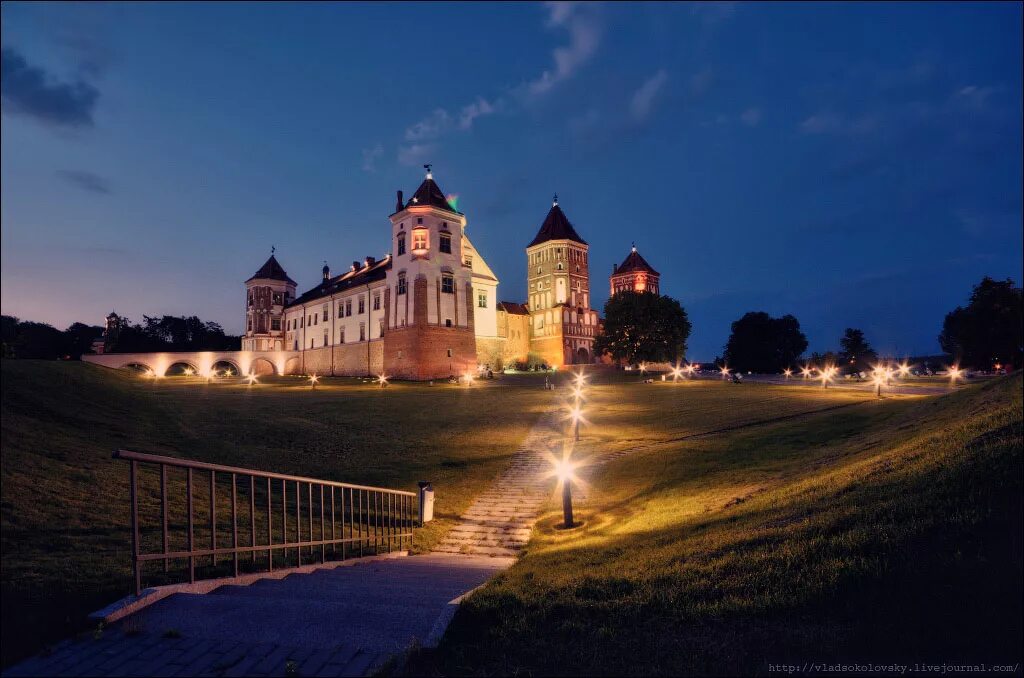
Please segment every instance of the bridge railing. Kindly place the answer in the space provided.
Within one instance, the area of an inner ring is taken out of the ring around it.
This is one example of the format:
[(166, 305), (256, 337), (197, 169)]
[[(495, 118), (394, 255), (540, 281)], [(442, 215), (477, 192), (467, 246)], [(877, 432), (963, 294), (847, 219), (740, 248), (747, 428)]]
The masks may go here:
[(143, 565), (162, 564), (162, 571), (153, 575), (164, 583), (176, 575), (184, 578), (183, 565), (187, 565), (188, 582), (234, 573), (288, 568), (410, 548), (419, 508), (416, 493), (246, 469), (118, 449), (113, 458), (128, 461), (131, 514), (131, 562), (136, 596), (142, 592)]

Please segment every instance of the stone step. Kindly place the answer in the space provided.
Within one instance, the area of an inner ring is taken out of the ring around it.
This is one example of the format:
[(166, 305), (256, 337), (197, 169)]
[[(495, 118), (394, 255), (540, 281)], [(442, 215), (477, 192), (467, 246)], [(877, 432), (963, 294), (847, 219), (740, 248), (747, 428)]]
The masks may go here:
[(437, 549), (442, 552), (492, 556), (495, 557), (515, 557), (519, 553), (518, 549), (498, 547), (478, 547), (464, 546), (462, 547), (441, 547)]
[(458, 524), (448, 534), (476, 534), (505, 535), (521, 537), (524, 536), (528, 537), (532, 531), (530, 528), (505, 528), (489, 527), (472, 524)]

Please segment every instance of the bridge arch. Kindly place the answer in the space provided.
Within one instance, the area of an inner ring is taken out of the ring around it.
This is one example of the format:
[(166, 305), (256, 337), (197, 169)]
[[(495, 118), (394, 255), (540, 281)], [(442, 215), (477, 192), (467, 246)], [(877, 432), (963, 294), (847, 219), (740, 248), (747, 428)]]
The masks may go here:
[(239, 376), (243, 374), (241, 369), (238, 364), (234, 361), (222, 358), (215, 360), (211, 366), (211, 372), (223, 376)]
[(258, 376), (273, 375), (277, 375), (277, 370), (272, 361), (266, 358), (258, 357), (252, 360), (249, 367), (250, 373)]
[(152, 368), (148, 365), (140, 361), (134, 360), (120, 366), (120, 369), (127, 370), (144, 374), (153, 372)]
[(183, 360), (178, 360), (171, 363), (166, 369), (163, 376), (167, 377), (184, 376), (194, 376), (200, 373), (196, 365), (189, 361)]
[(289, 375), (297, 375), (301, 373), (301, 360), (297, 357), (290, 357), (285, 364), (284, 374)]

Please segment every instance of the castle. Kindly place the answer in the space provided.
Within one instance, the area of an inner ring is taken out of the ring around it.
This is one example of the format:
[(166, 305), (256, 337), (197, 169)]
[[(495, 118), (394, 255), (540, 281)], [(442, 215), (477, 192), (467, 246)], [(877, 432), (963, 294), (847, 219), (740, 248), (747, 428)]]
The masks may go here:
[[(495, 370), (526, 363), (557, 367), (595, 362), (593, 343), (602, 326), (597, 312), (590, 307), (589, 247), (570, 222), (555, 198), (535, 237), (526, 247), (528, 294), (527, 304), (498, 301), (499, 280), (467, 235), (467, 219), (446, 197), (426, 165), (426, 177), (407, 201), (399, 190), (394, 212), (390, 216), (390, 253), (382, 259), (367, 256), (335, 275), (325, 263), (320, 283), (301, 294), (273, 253), (246, 283), (245, 331), (238, 356), (205, 354), (190, 361), (177, 355), (97, 356), (89, 359), (102, 364), (143, 367), (161, 376), (172, 366), (185, 362), (197, 374), (209, 373), (222, 363), (241, 373), (313, 374), (362, 376), (383, 374), (397, 378), (419, 380), (443, 378), (485, 368)], [(634, 249), (612, 273), (612, 294), (625, 289), (657, 291), (658, 275)]]

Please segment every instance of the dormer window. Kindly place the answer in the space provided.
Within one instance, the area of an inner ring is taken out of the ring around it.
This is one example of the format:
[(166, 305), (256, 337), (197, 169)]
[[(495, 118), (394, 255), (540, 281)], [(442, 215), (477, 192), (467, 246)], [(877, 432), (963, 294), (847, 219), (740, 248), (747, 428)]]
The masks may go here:
[(447, 234), (442, 233), (440, 236), (440, 247), (439, 245), (440, 252), (445, 253), (451, 254), (451, 236)]
[(428, 231), (424, 228), (418, 228), (413, 230), (412, 241), (412, 249), (414, 253), (425, 252), (428, 248)]

